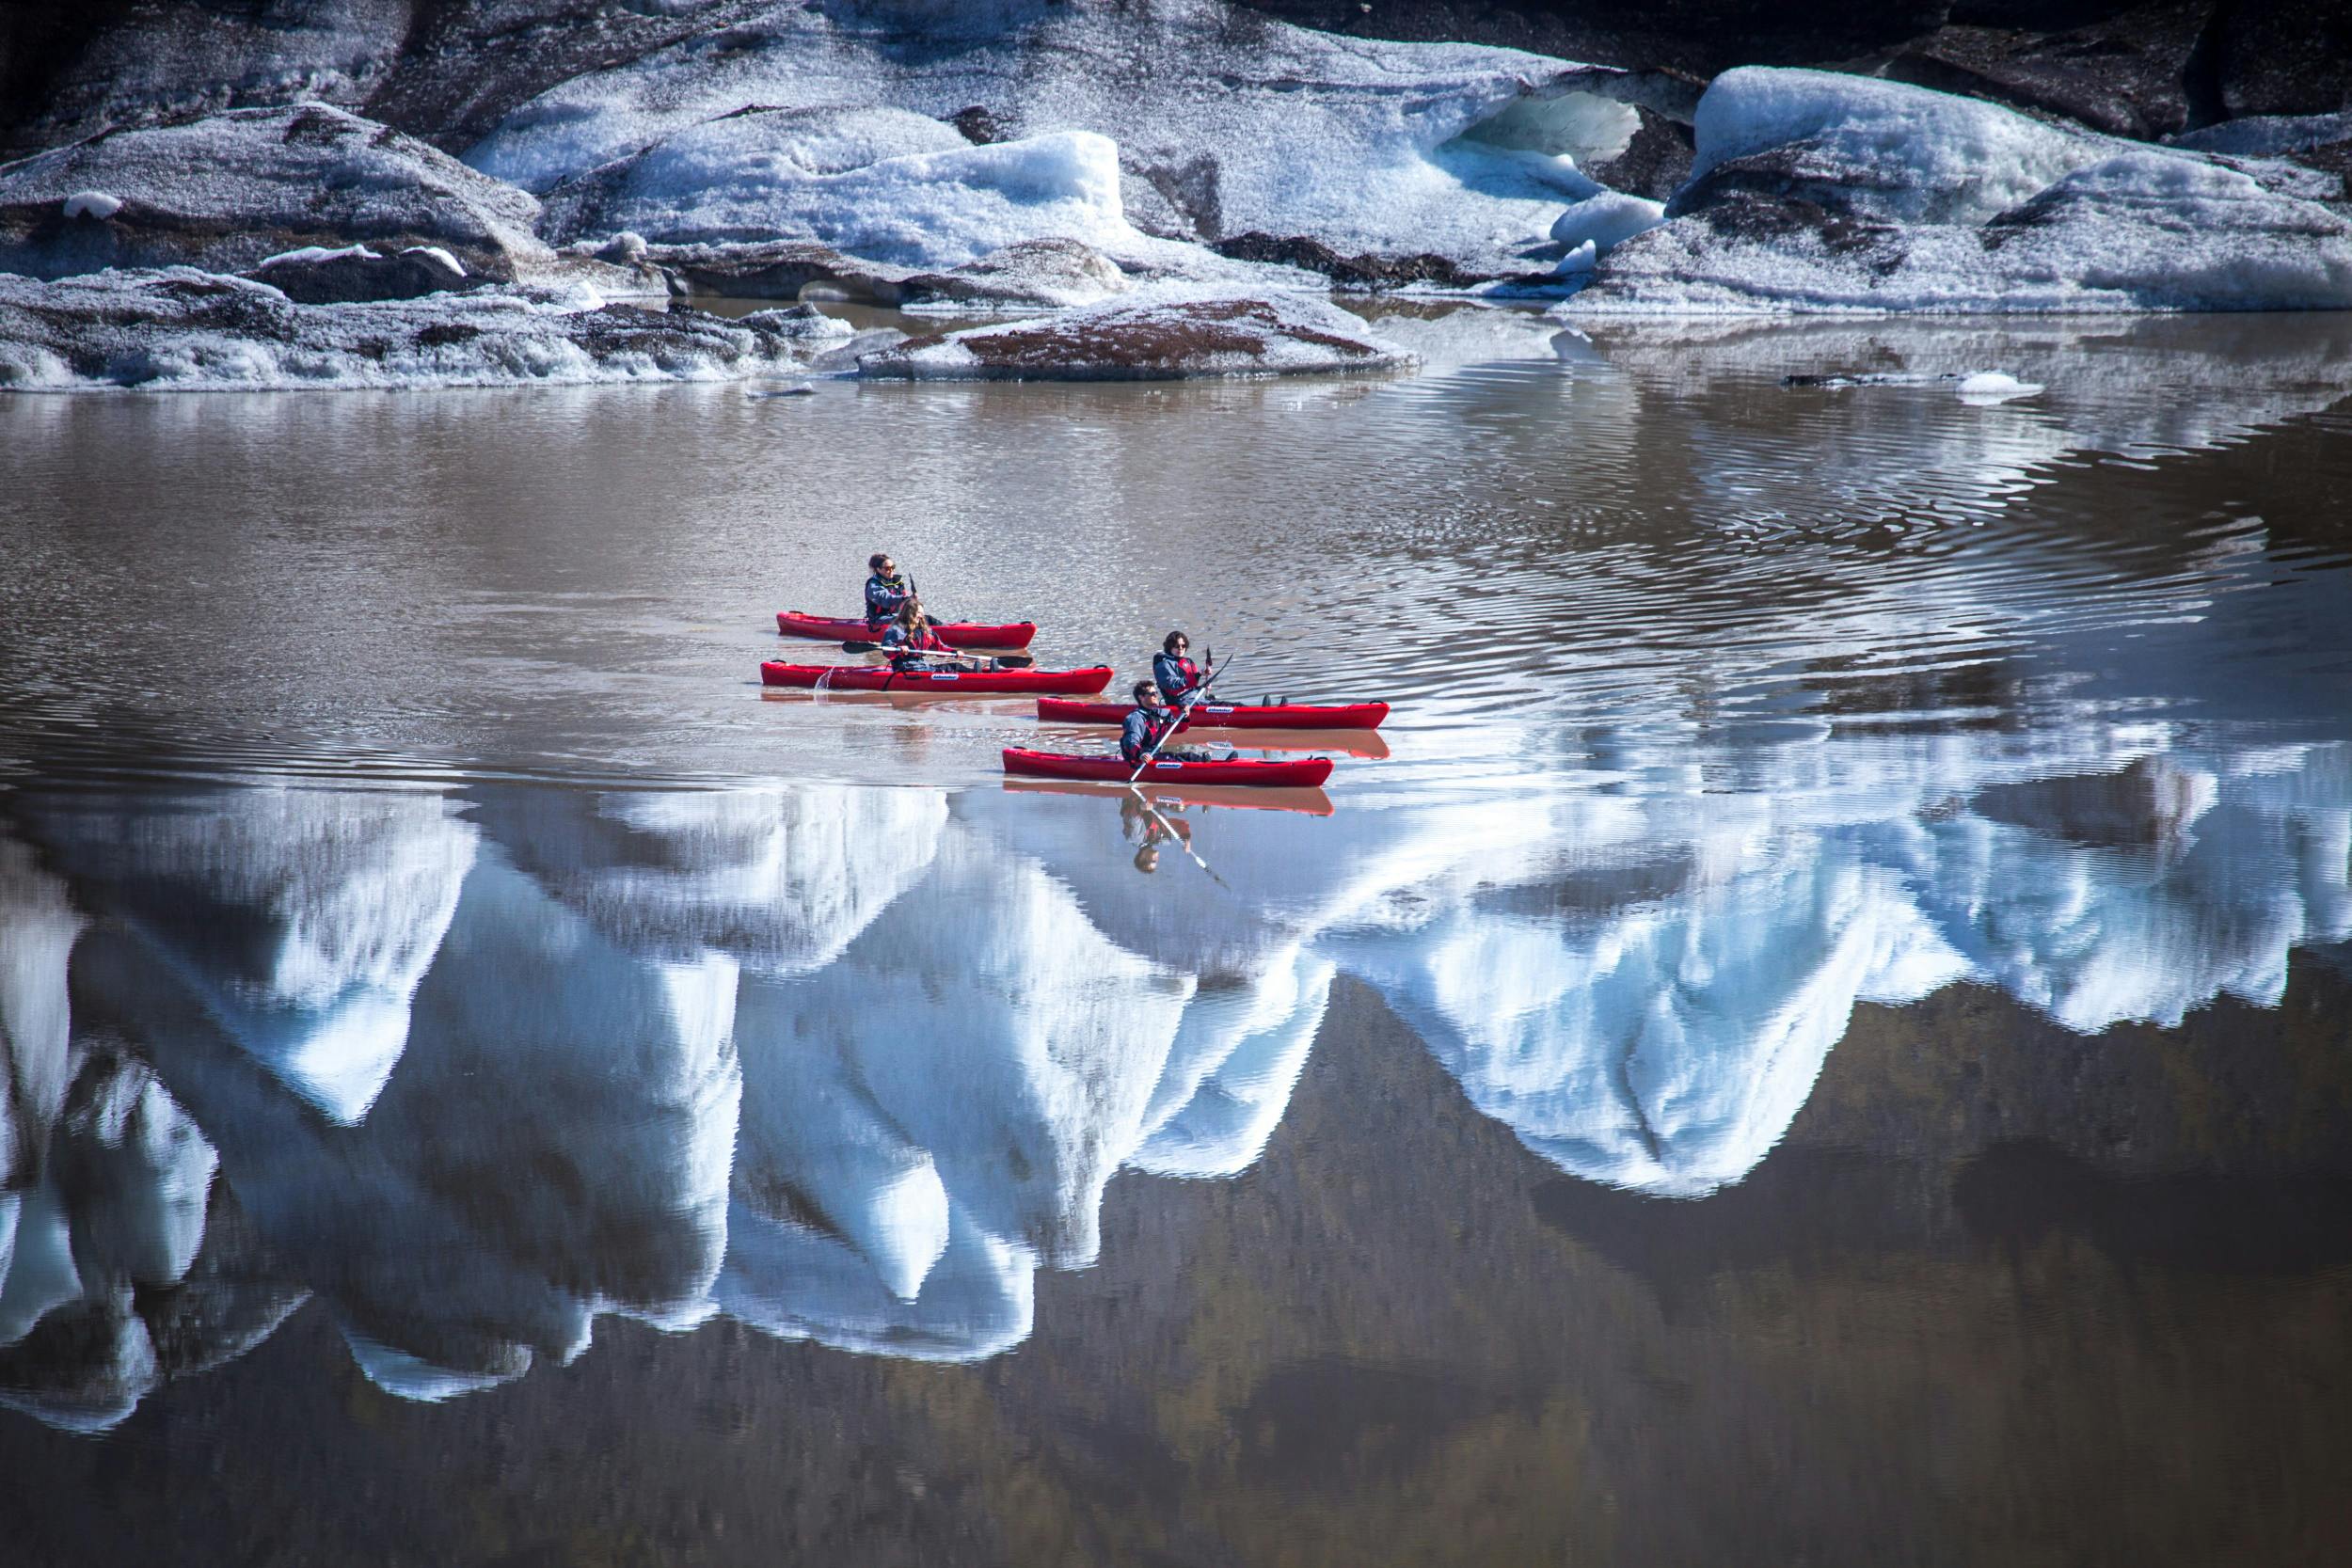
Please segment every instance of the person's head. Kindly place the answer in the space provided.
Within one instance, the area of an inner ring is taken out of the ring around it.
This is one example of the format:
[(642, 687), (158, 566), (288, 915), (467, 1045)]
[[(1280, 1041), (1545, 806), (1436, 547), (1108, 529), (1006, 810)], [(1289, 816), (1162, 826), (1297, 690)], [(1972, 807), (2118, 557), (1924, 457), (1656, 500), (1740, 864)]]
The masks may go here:
[(1149, 680), (1136, 682), (1131, 690), (1132, 699), (1139, 705), (1146, 708), (1156, 708), (1162, 705), (1161, 694), (1155, 682)]
[(879, 552), (869, 557), (869, 570), (880, 576), (888, 577), (896, 574), (896, 563), (887, 552)]
[(1181, 631), (1170, 631), (1164, 640), (1163, 651), (1170, 656), (1183, 657), (1189, 651), (1189, 641), (1185, 634)]
[(898, 624), (911, 629), (919, 627), (924, 623), (925, 615), (918, 596), (909, 595), (900, 605), (896, 617)]
[(1133, 863), (1137, 871), (1146, 874), (1152, 874), (1157, 871), (1160, 852), (1156, 845), (1147, 844), (1136, 851)]

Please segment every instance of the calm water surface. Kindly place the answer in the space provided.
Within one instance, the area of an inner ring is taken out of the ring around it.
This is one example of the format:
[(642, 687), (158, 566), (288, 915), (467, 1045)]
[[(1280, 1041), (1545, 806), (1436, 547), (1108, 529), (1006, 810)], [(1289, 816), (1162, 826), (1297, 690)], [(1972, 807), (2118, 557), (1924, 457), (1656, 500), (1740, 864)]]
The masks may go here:
[[(2352, 322), (2336, 319), (1614, 328), (1588, 339), (1530, 313), (1391, 317), (1430, 360), (1407, 379), (1184, 387), (700, 388), (0, 401), (0, 1556), (11, 1563), (2170, 1563), (2343, 1561), (2352, 1544)], [(1036, 618), (1043, 663), (1114, 662), (1124, 684), (1170, 625), (1238, 658), (1232, 689), (1399, 705), (1319, 793), (1257, 800), (1008, 787), (1001, 746), (1106, 744), (1007, 702), (764, 692), (759, 660), (850, 657), (773, 635), (776, 609), (846, 612), (878, 547), (959, 618)], [(2044, 389), (1979, 405), (1935, 376), (1985, 368)], [(1827, 371), (1911, 378), (1836, 389), (1781, 385)]]

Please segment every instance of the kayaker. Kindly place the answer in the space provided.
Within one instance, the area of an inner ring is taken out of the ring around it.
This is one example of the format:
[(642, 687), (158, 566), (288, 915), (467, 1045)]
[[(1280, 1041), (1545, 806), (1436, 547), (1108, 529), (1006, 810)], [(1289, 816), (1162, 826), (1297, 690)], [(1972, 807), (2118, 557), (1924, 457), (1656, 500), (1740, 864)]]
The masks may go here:
[(1169, 704), (1184, 707), (1197, 699), (1204, 679), (1203, 673), (1188, 657), (1189, 640), (1182, 631), (1170, 631), (1164, 640), (1162, 652), (1152, 659), (1152, 676), (1161, 696)]
[(865, 588), (866, 616), (870, 629), (879, 629), (898, 615), (901, 607), (915, 594), (911, 582), (899, 573), (896, 563), (886, 551), (869, 556), (869, 576)]
[[(1120, 745), (1120, 756), (1131, 768), (1140, 766), (1160, 735), (1181, 721), (1181, 713), (1163, 703), (1159, 687), (1150, 680), (1136, 682), (1130, 692), (1136, 705), (1123, 721)], [(1162, 748), (1155, 753), (1158, 760), (1204, 762), (1221, 760), (1206, 751)]]
[(941, 657), (953, 654), (948, 644), (938, 635), (916, 595), (910, 594), (901, 601), (889, 625), (882, 629), (879, 640), (883, 650), (890, 654), (893, 668), (907, 673), (948, 666), (961, 667), (968, 665), (986, 668), (986, 662), (961, 657)]

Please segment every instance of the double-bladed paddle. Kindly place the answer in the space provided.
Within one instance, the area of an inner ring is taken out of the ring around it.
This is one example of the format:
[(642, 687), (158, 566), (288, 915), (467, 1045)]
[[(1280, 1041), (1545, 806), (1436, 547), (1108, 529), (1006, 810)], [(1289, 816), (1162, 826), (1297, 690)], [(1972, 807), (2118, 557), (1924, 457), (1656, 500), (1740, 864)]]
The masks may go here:
[[(1035, 665), (1035, 656), (1015, 653), (994, 656), (908, 649), (907, 653), (921, 653), (927, 657), (958, 659), (970, 663), (985, 665), (993, 661), (998, 666), (1009, 669), (1026, 668)], [(879, 641), (855, 640), (842, 642), (839, 647), (846, 653), (896, 652)]]

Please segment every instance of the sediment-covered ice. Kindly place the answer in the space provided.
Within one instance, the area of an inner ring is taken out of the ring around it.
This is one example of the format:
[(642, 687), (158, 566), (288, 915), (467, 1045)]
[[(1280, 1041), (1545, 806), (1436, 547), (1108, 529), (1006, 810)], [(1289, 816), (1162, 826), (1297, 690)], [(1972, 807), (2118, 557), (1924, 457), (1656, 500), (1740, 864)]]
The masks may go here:
[(870, 379), (943, 380), (1151, 380), (1210, 376), (1350, 372), (1401, 368), (1411, 361), (1406, 350), (1381, 341), (1360, 319), (1312, 296), (1285, 294), (1265, 298), (1199, 296), (1177, 293), (1069, 309), (1045, 318), (914, 338), (859, 357), (858, 374)]
[(1623, 149), (1635, 117), (1628, 106), (1596, 101), (1582, 112), (1502, 114), (1525, 96), (1565, 93), (1593, 73), (1562, 62), (1498, 48), (1394, 43), (1308, 32), (1209, 0), (1166, 0), (1153, 6), (988, 4), (950, 9), (877, 5), (802, 6), (773, 6), (725, 31), (723, 49), (699, 39), (562, 84), (516, 110), (466, 156), (477, 167), (542, 193), (692, 128), (763, 106), (789, 110), (894, 108), (963, 125), (995, 143), (1089, 132), (1118, 144), (1127, 215), (1149, 233), (1211, 241), (1251, 233), (1313, 237), (1345, 255), (1435, 253), (1473, 273), (1501, 276), (1549, 267), (1522, 253), (1543, 249), (1559, 211), (1597, 189), (1574, 162)]
[(691, 310), (660, 311), (532, 290), (498, 289), (350, 304), (299, 304), (270, 284), (182, 268), (101, 273), (46, 282), (0, 273), (0, 391), (78, 391), (124, 388), (167, 391), (395, 388), (742, 379), (798, 367), (813, 347), (846, 340), (851, 329), (803, 307), (727, 320)]
[(1979, 101), (1838, 73), (1743, 67), (1716, 77), (1698, 105), (1693, 173), (1666, 208), (1667, 222), (1615, 247), (1567, 309), (1576, 313), (1821, 310), (2111, 311), (2166, 309), (2337, 309), (2352, 306), (2352, 227), (2340, 177), (2279, 162), (2235, 160), (2062, 129)]

